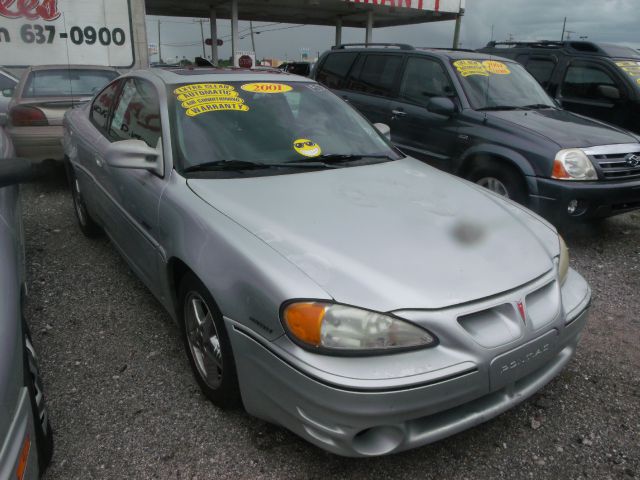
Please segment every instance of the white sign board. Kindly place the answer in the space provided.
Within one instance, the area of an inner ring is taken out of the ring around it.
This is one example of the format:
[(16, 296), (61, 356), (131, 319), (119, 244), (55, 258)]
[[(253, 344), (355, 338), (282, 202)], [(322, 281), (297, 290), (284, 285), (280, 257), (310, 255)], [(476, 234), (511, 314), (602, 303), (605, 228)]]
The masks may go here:
[(256, 65), (255, 52), (249, 51), (236, 51), (234, 55), (234, 66), (242, 68), (254, 68)]
[(121, 68), (133, 67), (134, 61), (131, 15), (129, 0), (0, 0), (0, 61), (2, 65), (12, 67), (49, 64), (86, 64), (111, 66)]
[(457, 13), (461, 8), (465, 9), (465, 0), (346, 0), (355, 3), (361, 3), (399, 8), (403, 8), (432, 11), (437, 12)]

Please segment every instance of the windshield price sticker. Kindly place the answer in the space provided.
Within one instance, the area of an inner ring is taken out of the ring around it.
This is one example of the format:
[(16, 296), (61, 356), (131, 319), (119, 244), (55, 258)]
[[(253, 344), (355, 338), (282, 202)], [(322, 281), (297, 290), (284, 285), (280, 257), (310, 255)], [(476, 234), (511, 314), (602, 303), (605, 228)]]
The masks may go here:
[(129, 69), (134, 63), (133, 46), (131, 26), (131, 15), (128, 0), (0, 0), (0, 55), (3, 65), (16, 67), (32, 65), (59, 64), (102, 65)]
[[(640, 77), (640, 62), (632, 61), (620, 61), (615, 63), (618, 66), (629, 75), (632, 77)], [(637, 83), (640, 84), (640, 78), (637, 78)]]
[(175, 89), (174, 93), (184, 109), (187, 116), (194, 117), (206, 113), (218, 111), (249, 111), (249, 107), (245, 103), (233, 86), (227, 84), (211, 83), (185, 85)]
[(294, 89), (289, 85), (278, 83), (270, 83), (262, 82), (260, 83), (253, 83), (242, 85), (241, 89), (249, 92), (262, 93), (272, 94), (277, 93), (285, 93)]
[(464, 77), (475, 75), (483, 76), (496, 75), (508, 75), (511, 73), (507, 65), (501, 62), (490, 60), (481, 61), (469, 60), (460, 60), (453, 63), (460, 74)]

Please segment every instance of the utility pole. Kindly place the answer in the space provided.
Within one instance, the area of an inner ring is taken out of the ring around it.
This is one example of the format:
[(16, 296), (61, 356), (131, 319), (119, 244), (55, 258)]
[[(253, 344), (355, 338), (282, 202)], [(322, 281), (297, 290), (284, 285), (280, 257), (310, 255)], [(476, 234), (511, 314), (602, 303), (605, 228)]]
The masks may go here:
[[(254, 32), (253, 28), (252, 21), (250, 21), (250, 31), (251, 35), (252, 49), (254, 53), (254, 55), (256, 54), (255, 41), (254, 36)], [(257, 59), (257, 56), (256, 57)]]
[(494, 24), (492, 24), (491, 27), (491, 36), (490, 41), (493, 41), (494, 39)]
[(567, 17), (564, 17), (563, 27), (562, 32), (561, 41), (564, 41), (565, 32), (566, 24)]
[(161, 44), (161, 22), (159, 18), (158, 21), (158, 49), (159, 63), (162, 63)]
[(203, 58), (207, 59), (206, 58), (205, 41), (205, 40), (203, 24), (206, 21), (203, 19), (199, 19), (198, 21), (200, 24), (201, 33), (202, 45)]
[(456, 17), (454, 34), (453, 45), (453, 49), (457, 49), (459, 46), (459, 40), (460, 32), (462, 17), (464, 16), (465, 10), (461, 5), (460, 1), (459, 11)]

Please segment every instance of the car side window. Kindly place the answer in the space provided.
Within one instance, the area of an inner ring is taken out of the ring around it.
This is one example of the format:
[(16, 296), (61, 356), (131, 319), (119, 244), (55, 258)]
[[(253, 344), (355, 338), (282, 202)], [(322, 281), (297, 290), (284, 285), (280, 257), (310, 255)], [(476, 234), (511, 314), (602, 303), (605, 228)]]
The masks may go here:
[(556, 66), (556, 62), (550, 58), (532, 58), (527, 62), (526, 67), (527, 71), (540, 83), (543, 88), (547, 88), (548, 86)]
[(160, 108), (158, 95), (152, 84), (140, 79), (128, 79), (124, 85), (113, 114), (109, 131), (109, 136), (116, 141), (121, 140), (136, 139), (144, 141), (149, 147), (156, 148), (161, 135)]
[(403, 76), (400, 89), (400, 97), (410, 102), (426, 106), (431, 97), (450, 97), (454, 95), (454, 91), (451, 85), (448, 75), (442, 66), (436, 61), (426, 58), (410, 57), (407, 62)]
[(561, 91), (562, 97), (578, 98), (592, 100), (600, 100), (605, 98), (599, 91), (599, 86), (607, 86), (619, 88), (614, 78), (602, 67), (594, 63), (582, 62), (576, 62), (568, 67), (562, 86)]
[(347, 89), (361, 92), (373, 95), (386, 96), (391, 96), (396, 78), (401, 66), (403, 57), (399, 55), (385, 55), (369, 54), (358, 59), (358, 63), (355, 66), (347, 84)]
[(110, 110), (114, 103), (116, 95), (121, 84), (121, 81), (117, 80), (109, 85), (100, 93), (96, 97), (91, 107), (91, 112), (90, 117), (93, 124), (101, 131), (106, 134), (108, 118)]
[(325, 85), (329, 88), (335, 89), (340, 88), (354, 61), (357, 55), (354, 51), (353, 52), (330, 53), (320, 68), (316, 76), (317, 80)]

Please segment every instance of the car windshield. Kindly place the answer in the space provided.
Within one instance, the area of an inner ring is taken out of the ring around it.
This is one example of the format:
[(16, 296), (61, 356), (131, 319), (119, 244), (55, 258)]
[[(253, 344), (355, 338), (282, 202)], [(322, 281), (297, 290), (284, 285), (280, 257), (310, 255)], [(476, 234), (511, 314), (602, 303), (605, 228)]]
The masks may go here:
[(620, 58), (614, 60), (617, 67), (630, 77), (632, 82), (636, 88), (640, 90), (640, 61), (637, 59), (624, 59)]
[(452, 66), (463, 86), (471, 107), (477, 110), (532, 108), (555, 108), (555, 104), (535, 79), (520, 65), (513, 62), (507, 62), (492, 60), (472, 60), (452, 60)]
[(117, 77), (118, 73), (114, 71), (90, 69), (57, 69), (55, 70), (37, 70), (32, 72), (27, 80), (22, 96), (26, 98), (45, 97), (59, 97), (92, 96), (99, 91), (108, 83)]
[(243, 167), (264, 168), (287, 165), (301, 167), (317, 165), (336, 167), (346, 165), (353, 160), (355, 165), (365, 162), (384, 161), (400, 157), (386, 139), (349, 105), (325, 88), (315, 83), (286, 81), (282, 82), (235, 82), (170, 85), (168, 94), (171, 99), (179, 168), (190, 171), (197, 170), (199, 166), (225, 167), (237, 169)]

